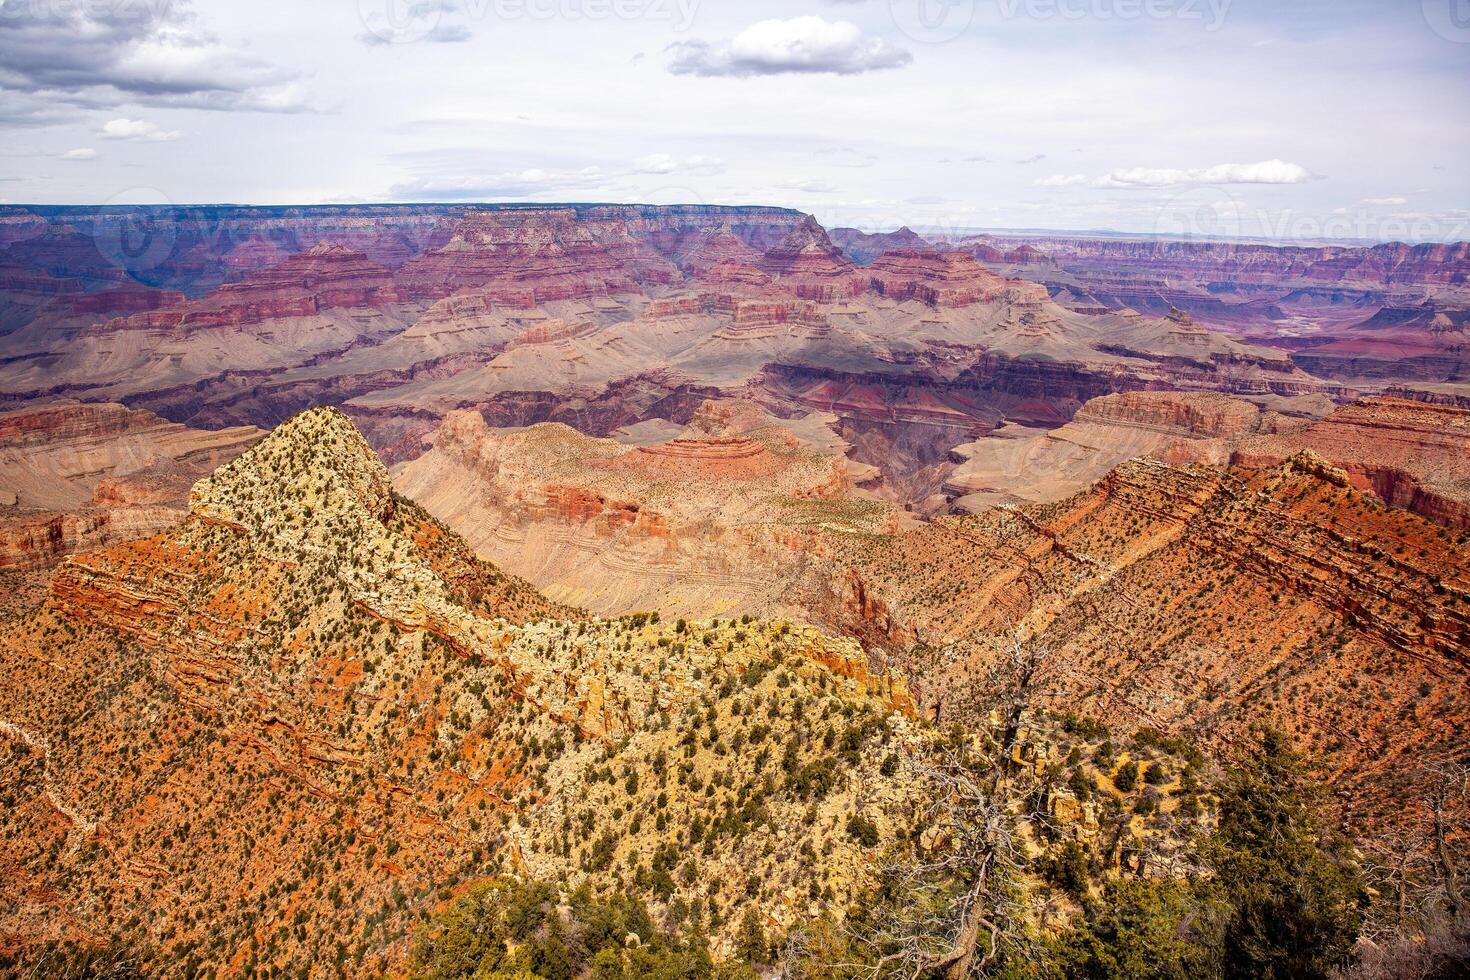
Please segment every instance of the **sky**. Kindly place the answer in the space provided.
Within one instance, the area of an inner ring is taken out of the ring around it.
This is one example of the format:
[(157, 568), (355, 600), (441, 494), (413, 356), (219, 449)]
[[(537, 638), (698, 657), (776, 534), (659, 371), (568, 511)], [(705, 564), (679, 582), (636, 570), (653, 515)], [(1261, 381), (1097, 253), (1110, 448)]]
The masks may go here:
[(882, 231), (905, 225), (932, 235), (981, 228), (1108, 230), (1130, 233), (1317, 240), (1470, 240), (1470, 0), (323, 0), (0, 0), (0, 201), (16, 203), (209, 203), (278, 204), (485, 201), (591, 201), (783, 205), (814, 213), (824, 224)]

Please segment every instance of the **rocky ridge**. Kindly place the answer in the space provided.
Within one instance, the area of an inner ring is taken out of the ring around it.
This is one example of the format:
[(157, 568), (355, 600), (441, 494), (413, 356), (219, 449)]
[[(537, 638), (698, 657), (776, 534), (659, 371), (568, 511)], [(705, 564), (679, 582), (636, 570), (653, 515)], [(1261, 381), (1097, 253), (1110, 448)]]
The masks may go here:
[[(1456, 700), (1470, 670), (1470, 574), (1463, 535), (1358, 493), (1348, 472), (1305, 450), (1275, 466), (1260, 469), (1177, 466), (1143, 458), (1125, 463), (1086, 491), (1054, 504), (995, 507), (974, 518), (949, 518), (856, 549), (841, 589), (811, 599), (831, 609), (830, 621), (906, 656), (920, 702), (930, 711), (953, 710), (988, 655), (975, 638), (1018, 630), (1052, 651), (1055, 701), (1115, 723), (1187, 732), (1221, 745), (1251, 722), (1271, 716), (1322, 757), (1326, 774), (1350, 805), (1375, 820), (1393, 821), (1395, 792), (1408, 791), (1418, 764), (1454, 755), (1470, 727)], [(1413, 718), (1414, 736), (1403, 739), (1402, 718)]]
[(1232, 453), (1232, 461), (1244, 465), (1270, 465), (1305, 449), (1316, 451), (1347, 472), (1356, 488), (1372, 492), (1389, 504), (1416, 512), (1451, 528), (1470, 529), (1470, 410), (1453, 406), (1442, 406), (1390, 397), (1367, 398), (1297, 431), (1244, 440)]
[[(195, 488), (189, 517), (161, 535), (68, 560), (54, 580), (47, 604), (0, 635), (0, 737), (14, 761), (0, 779), (8, 804), (0, 815), (0, 950), (28, 949), (48, 938), (126, 937), (235, 977), (265, 968), (383, 970), (402, 960), (415, 923), (439, 904), (441, 889), (501, 869), (610, 889), (627, 888), (628, 874), (671, 847), (687, 851), (700, 868), (673, 888), (713, 910), (729, 907), (721, 882), (753, 882), (744, 893), (777, 927), (813, 913), (837, 915), (871, 877), (869, 851), (841, 829), (860, 805), (887, 840), (905, 831), (912, 786), (878, 773), (885, 755), (919, 736), (907, 717), (913, 705), (901, 681), (873, 673), (857, 645), (783, 622), (587, 618), (476, 559), (458, 539), (392, 488), (386, 471), (342, 414), (319, 409), (296, 418)], [(814, 892), (788, 887), (803, 850), (818, 844), (826, 857)], [(713, 921), (718, 943), (727, 944), (736, 924), (729, 915)]]

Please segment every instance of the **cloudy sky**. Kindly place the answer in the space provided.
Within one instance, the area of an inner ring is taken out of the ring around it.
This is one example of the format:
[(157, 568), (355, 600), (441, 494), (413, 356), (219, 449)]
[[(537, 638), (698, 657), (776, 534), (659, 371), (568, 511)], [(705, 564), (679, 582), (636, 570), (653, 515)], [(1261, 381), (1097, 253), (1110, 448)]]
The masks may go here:
[(827, 224), (877, 229), (1046, 228), (1307, 238), (1470, 239), (1470, 0), (339, 0), (3, 0), (0, 4), (0, 200), (24, 203), (175, 202), (295, 203), (501, 200), (771, 203), (811, 210)]

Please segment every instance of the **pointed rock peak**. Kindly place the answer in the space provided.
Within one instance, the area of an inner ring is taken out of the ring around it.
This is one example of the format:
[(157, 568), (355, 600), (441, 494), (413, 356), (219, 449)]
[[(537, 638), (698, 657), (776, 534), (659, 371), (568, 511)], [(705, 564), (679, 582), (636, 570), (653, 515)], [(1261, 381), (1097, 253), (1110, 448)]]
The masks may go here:
[(220, 521), (277, 539), (316, 539), (349, 532), (364, 521), (384, 522), (392, 515), (394, 503), (389, 473), (349, 418), (334, 407), (319, 407), (300, 413), (282, 424), (258, 445), (194, 486), (191, 496), (191, 512), (202, 518)]
[(1312, 449), (1303, 449), (1286, 461), (1284, 467), (1287, 471), (1311, 476), (1328, 483), (1345, 488), (1351, 487), (1352, 482), (1349, 474)]
[(345, 256), (358, 254), (345, 246), (327, 241), (321, 241), (304, 254), (315, 256)]

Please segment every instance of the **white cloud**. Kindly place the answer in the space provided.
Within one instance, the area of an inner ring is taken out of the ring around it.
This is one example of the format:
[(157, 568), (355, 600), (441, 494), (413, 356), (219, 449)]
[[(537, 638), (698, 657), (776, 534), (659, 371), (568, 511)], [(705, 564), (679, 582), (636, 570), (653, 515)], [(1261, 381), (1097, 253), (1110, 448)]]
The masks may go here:
[(804, 179), (806, 180), (781, 182), (774, 185), (781, 189), (802, 191), (807, 193), (826, 194), (835, 192), (837, 188), (828, 182), (812, 179)]
[(711, 43), (700, 40), (677, 42), (667, 48), (673, 55), (669, 68), (675, 74), (742, 77), (788, 73), (825, 73), (847, 75), (910, 65), (913, 55), (882, 38), (864, 35), (858, 26), (848, 21), (831, 22), (810, 14), (785, 20), (775, 19), (755, 23), (728, 40)]
[(1033, 182), (1033, 186), (1053, 188), (1083, 186), (1098, 188), (1161, 188), (1200, 185), (1255, 184), (1301, 184), (1313, 179), (1314, 175), (1304, 167), (1277, 159), (1250, 164), (1220, 164), (1205, 168), (1183, 169), (1159, 168), (1136, 168), (1116, 169), (1101, 177), (1092, 178), (1079, 174), (1050, 176)]
[(43, 94), (54, 102), (90, 107), (135, 104), (271, 111), (303, 111), (305, 99), (283, 100), (278, 91), (292, 82), (297, 75), (245, 51), (227, 45), (200, 27), (189, 0), (170, 0), (166, 3), (4, 3), (4, 25), (0, 32), (0, 89)]
[(714, 175), (725, 172), (726, 166), (721, 158), (705, 155), (693, 155), (680, 159), (665, 153), (656, 153), (639, 158), (634, 163), (635, 173), (661, 175), (678, 173), (692, 175)]
[(1364, 204), (1383, 206), (1400, 206), (1405, 205), (1409, 202), (1405, 197), (1397, 196), (1377, 198), (1365, 198), (1360, 201)]
[(164, 142), (176, 140), (182, 135), (179, 131), (165, 131), (152, 122), (125, 118), (116, 118), (105, 123), (99, 131), (99, 135), (105, 139), (147, 142)]
[(60, 154), (61, 159), (72, 161), (90, 161), (96, 159), (98, 155), (97, 151), (92, 148), (76, 148)]
[(1136, 168), (1115, 170), (1102, 179), (1100, 186), (1115, 187), (1165, 187), (1198, 184), (1222, 185), (1227, 184), (1300, 184), (1312, 179), (1312, 174), (1302, 166), (1277, 159), (1250, 164), (1219, 164), (1212, 167), (1186, 170), (1149, 168)]
[(823, 158), (832, 165), (845, 168), (864, 169), (873, 167), (879, 159), (878, 154), (871, 152), (862, 152), (850, 146), (833, 146), (820, 149), (815, 152), (816, 156)]
[(1087, 186), (1093, 184), (1094, 179), (1082, 174), (1072, 175), (1054, 175), (1034, 181), (1034, 186), (1041, 187), (1060, 187)]

